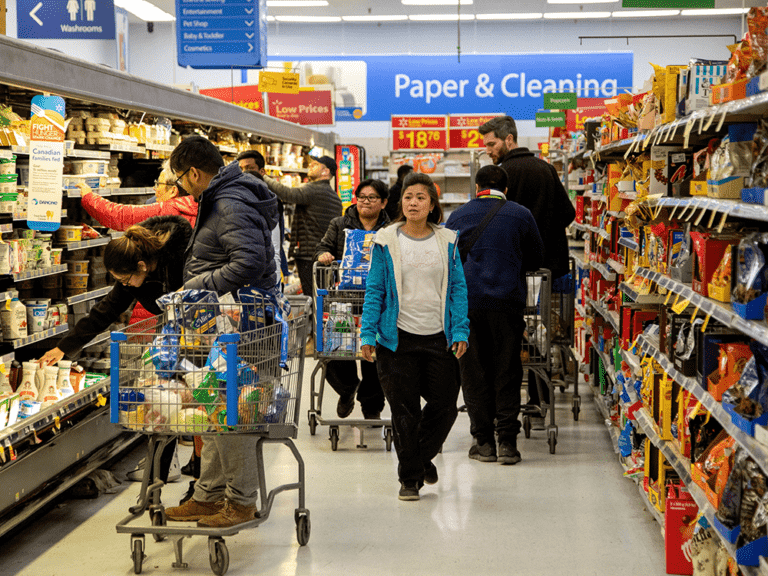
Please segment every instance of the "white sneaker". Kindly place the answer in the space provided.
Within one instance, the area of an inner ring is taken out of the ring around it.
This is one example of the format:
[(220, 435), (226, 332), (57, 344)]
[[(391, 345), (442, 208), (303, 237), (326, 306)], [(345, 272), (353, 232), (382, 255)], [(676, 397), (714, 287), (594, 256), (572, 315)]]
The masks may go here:
[[(181, 476), (181, 469), (178, 457), (178, 451), (176, 450), (173, 455), (168, 476), (168, 483), (175, 482), (179, 480)], [(135, 469), (127, 473), (127, 478), (129, 481), (140, 482), (143, 480), (144, 474), (144, 470), (146, 462), (146, 458), (140, 460)]]

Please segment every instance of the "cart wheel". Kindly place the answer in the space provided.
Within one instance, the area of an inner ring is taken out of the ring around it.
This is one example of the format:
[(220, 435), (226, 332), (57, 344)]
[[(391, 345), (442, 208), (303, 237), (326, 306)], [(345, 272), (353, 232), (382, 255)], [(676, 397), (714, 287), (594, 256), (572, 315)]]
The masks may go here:
[(529, 415), (525, 414), (523, 417), (523, 427), (524, 433), (526, 438), (530, 438), (531, 428), (531, 420)]
[(555, 454), (555, 450), (557, 442), (556, 432), (552, 431), (549, 434), (548, 442), (549, 446), (550, 454)]
[[(161, 526), (165, 526), (166, 524), (164, 517), (164, 512), (159, 511), (152, 514), (152, 526), (158, 527)], [(154, 533), (153, 536), (155, 542), (160, 542), (165, 540), (165, 535), (161, 534)]]
[(144, 550), (144, 543), (143, 539), (136, 538), (132, 540), (132, 555), (134, 566), (134, 574), (141, 574), (144, 557), (143, 548)]
[(385, 441), (386, 449), (387, 451), (391, 451), (393, 439), (393, 432), (391, 428), (387, 428), (385, 434)]
[(296, 528), (297, 540), (300, 546), (304, 546), (308, 543), (310, 536), (311, 528), (311, 524), (308, 515), (300, 515), (296, 522)]
[(229, 552), (223, 539), (217, 538), (219, 539), (212, 539), (212, 544), (209, 540), (209, 558), (212, 571), (218, 576), (222, 576), (227, 572), (229, 564)]
[(579, 419), (580, 408), (580, 404), (578, 400), (574, 400), (572, 409), (574, 421), (578, 421)]
[(339, 430), (335, 427), (330, 428), (330, 438), (332, 451), (336, 451), (338, 447), (339, 435)]
[(309, 417), (309, 424), (310, 434), (314, 436), (316, 432), (317, 424), (317, 419), (315, 415), (316, 414), (310, 414)]

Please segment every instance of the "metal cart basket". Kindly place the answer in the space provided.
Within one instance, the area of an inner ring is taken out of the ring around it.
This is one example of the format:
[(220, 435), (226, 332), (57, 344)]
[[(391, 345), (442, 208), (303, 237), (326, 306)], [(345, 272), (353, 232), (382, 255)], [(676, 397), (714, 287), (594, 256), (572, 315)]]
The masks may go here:
[[(305, 508), (305, 478), (304, 463), (292, 439), (297, 437), (304, 359), (304, 346), (310, 325), (310, 300), (304, 297), (289, 297), (292, 312), (282, 322), (279, 307), (265, 299), (245, 304), (182, 304), (171, 306), (163, 314), (129, 326), (124, 331), (112, 333), (111, 354), (111, 422), (149, 435), (149, 451), (138, 504), (130, 508), (130, 514), (117, 525), (117, 532), (131, 534), (131, 551), (135, 573), (140, 573), (145, 555), (145, 534), (151, 534), (157, 542), (169, 537), (173, 542), (176, 560), (173, 567), (184, 568), (181, 540), (194, 535), (208, 536), (211, 569), (220, 576), (228, 570), (229, 555), (223, 538), (260, 525), (269, 517), (274, 498), (279, 492), (298, 490), (298, 506), (294, 512), (299, 545), (307, 544), (310, 533), (309, 511)], [(159, 479), (160, 459), (164, 447), (177, 435), (213, 436), (223, 434), (252, 434), (258, 463), (257, 470), (260, 504), (253, 520), (224, 529), (168, 525), (160, 498), (163, 482)], [(263, 444), (279, 442), (290, 449), (298, 464), (298, 481), (278, 486), (268, 492), (263, 461)], [(149, 523), (139, 522), (146, 511)]]
[[(581, 401), (578, 389), (579, 377), (578, 362), (575, 351), (575, 295), (576, 277), (575, 260), (572, 256), (569, 260), (570, 274), (558, 279), (553, 280), (551, 297), (552, 333), (551, 341), (553, 358), (552, 365), (553, 384), (563, 392), (573, 384), (572, 411), (574, 420), (578, 421), (580, 410)], [(561, 374), (562, 379), (558, 378)]]
[(359, 327), (366, 291), (359, 287), (365, 284), (362, 280), (368, 273), (368, 268), (348, 268), (339, 266), (338, 262), (326, 267), (316, 262), (313, 269), (313, 285), (315, 312), (314, 332), (315, 336), (314, 358), (318, 361), (311, 375), (310, 407), (308, 413), (310, 433), (314, 435), (319, 424), (329, 426), (329, 437), (333, 451), (337, 451), (340, 426), (349, 426), (358, 430), (359, 436), (358, 448), (365, 448), (364, 435), (366, 429), (381, 427), (387, 451), (391, 450), (393, 438), (391, 419), (326, 419), (322, 417), (322, 406), (329, 362), (341, 361), (352, 362), (359, 360), (363, 362), (359, 337)]

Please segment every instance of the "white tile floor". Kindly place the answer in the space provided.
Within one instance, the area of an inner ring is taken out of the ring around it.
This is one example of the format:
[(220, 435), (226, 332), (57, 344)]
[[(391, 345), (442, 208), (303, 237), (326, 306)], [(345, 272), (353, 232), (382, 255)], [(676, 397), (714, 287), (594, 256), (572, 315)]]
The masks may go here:
[[(271, 517), (261, 527), (227, 538), (231, 575), (359, 576), (398, 575), (440, 576), (453, 575), (665, 575), (663, 543), (659, 527), (644, 507), (635, 484), (624, 477), (587, 386), (582, 386), (582, 411), (579, 423), (572, 420), (570, 394), (561, 395), (557, 414), (560, 432), (556, 455), (549, 455), (545, 433), (533, 431), (531, 440), (519, 439), (523, 462), (513, 467), (468, 460), (468, 416), (461, 413), (437, 461), (439, 484), (422, 489), (419, 502), (402, 502), (397, 499), (396, 456), (385, 450), (383, 440), (373, 432), (366, 435), (368, 450), (355, 449), (354, 430), (342, 427), (338, 452), (331, 452), (327, 428), (319, 427), (316, 436), (309, 435), (305, 409), (297, 445), (307, 465), (307, 505), (311, 513), (311, 538), (307, 547), (297, 545), (293, 513), (297, 503), (295, 491), (276, 496)], [(10, 540), (5, 539), (0, 550), (1, 575), (46, 576), (132, 575), (128, 534), (116, 534), (115, 527), (135, 501), (139, 485), (125, 482), (116, 493), (91, 500), (65, 502)], [(148, 536), (143, 574), (211, 575), (205, 537), (184, 540), (184, 558), (189, 564), (188, 571), (171, 568), (174, 556), (170, 542), (156, 543)], [(295, 465), (287, 447), (271, 446), (266, 455), (269, 486), (292, 481)], [(187, 487), (186, 476), (164, 490), (164, 501), (173, 506)], [(113, 468), (121, 478), (144, 453), (139, 448)], [(327, 394), (326, 413), (334, 413), (336, 395)], [(181, 447), (181, 464), (187, 461), (191, 448)], [(306, 375), (313, 365), (308, 361)]]

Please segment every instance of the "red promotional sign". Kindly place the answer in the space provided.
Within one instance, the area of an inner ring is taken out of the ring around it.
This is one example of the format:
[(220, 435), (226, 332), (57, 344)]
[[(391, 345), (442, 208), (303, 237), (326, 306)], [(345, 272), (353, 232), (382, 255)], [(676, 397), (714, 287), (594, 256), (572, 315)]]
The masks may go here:
[(484, 148), (483, 139), (477, 130), (478, 127), (495, 117), (502, 114), (463, 114), (449, 116), (449, 147), (451, 150), (470, 149)]
[(579, 98), (577, 101), (577, 108), (574, 110), (566, 110), (566, 129), (569, 131), (579, 131), (584, 129), (584, 120), (590, 118), (603, 116), (601, 115), (608, 111), (604, 104), (605, 98)]
[(392, 116), (391, 120), (392, 134), (392, 150), (445, 150), (447, 146), (447, 118), (443, 116), (405, 115), (401, 116)]
[(265, 112), (263, 94), (258, 91), (258, 85), (247, 85), (243, 86), (203, 89), (201, 89), (200, 93), (214, 98), (235, 104), (248, 109), (263, 113)]
[(317, 90), (313, 91), (302, 91), (297, 94), (269, 94), (269, 114), (274, 117), (303, 125), (313, 126), (334, 125), (334, 116), (333, 97), (330, 90)]

